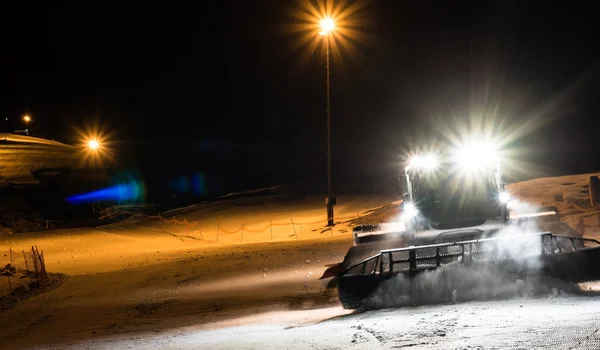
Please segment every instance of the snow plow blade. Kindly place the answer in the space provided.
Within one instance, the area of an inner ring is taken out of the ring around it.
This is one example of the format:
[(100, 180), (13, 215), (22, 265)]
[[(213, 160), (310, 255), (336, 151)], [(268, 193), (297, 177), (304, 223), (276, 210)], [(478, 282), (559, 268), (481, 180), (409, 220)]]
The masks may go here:
[[(412, 278), (425, 271), (439, 271), (443, 276), (455, 271), (466, 271), (467, 275), (484, 275), (492, 278), (498, 274), (517, 279), (539, 278), (547, 280), (553, 280), (569, 283), (580, 283), (600, 280), (600, 242), (593, 239), (553, 235), (548, 232), (534, 234), (507, 236), (447, 243), (415, 246), (385, 250), (345, 269), (337, 277), (339, 298), (345, 309), (355, 309), (360, 307), (363, 300), (367, 297), (383, 282), (400, 274)], [(476, 288), (476, 284), (467, 285), (464, 281), (455, 280), (446, 286), (449, 290), (470, 287)]]

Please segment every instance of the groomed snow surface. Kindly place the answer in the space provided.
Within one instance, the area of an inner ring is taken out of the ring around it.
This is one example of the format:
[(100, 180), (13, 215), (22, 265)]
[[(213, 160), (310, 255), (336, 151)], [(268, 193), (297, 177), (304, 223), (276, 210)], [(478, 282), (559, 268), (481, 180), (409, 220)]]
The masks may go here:
[[(158, 220), (136, 220), (113, 226), (0, 236), (0, 251), (23, 249), (36, 245), (44, 250), (48, 271), (67, 273), (70, 277), (57, 289), (32, 298), (0, 314), (0, 349), (40, 348), (123, 349), (163, 348), (168, 349), (343, 349), (404, 348), (417, 349), (568, 348), (595, 349), (600, 347), (600, 298), (594, 292), (596, 285), (585, 286), (586, 293), (571, 295), (555, 291), (547, 295), (441, 305), (409, 306), (398, 309), (352, 313), (340, 307), (335, 295), (326, 294), (319, 278), (328, 265), (340, 262), (351, 243), (351, 226), (359, 220), (387, 217), (394, 212), (393, 197), (354, 196), (338, 198), (337, 214), (341, 221), (332, 232), (323, 227), (324, 211), (322, 197), (283, 201), (273, 197), (231, 200), (199, 205), (175, 212), (177, 220), (199, 221), (195, 228), (159, 225)], [(569, 209), (563, 220), (584, 230), (586, 236), (596, 237), (598, 223), (597, 212), (585, 202), (588, 175), (537, 180), (511, 186), (510, 190), (527, 201), (557, 206), (562, 212)], [(273, 223), (287, 223), (291, 218), (299, 225), (275, 226), (272, 240), (270, 231), (223, 234), (216, 243), (217, 226), (232, 232), (242, 226), (258, 229)]]
[(316, 319), (308, 323), (297, 322), (290, 325), (279, 321), (277, 312), (265, 313), (264, 318), (253, 317), (241, 318), (237, 321), (243, 325), (224, 326), (214, 329), (187, 328), (166, 334), (158, 334), (143, 336), (126, 336), (110, 339), (101, 339), (74, 346), (89, 349), (128, 348), (229, 349), (461, 349), (600, 349), (598, 297), (572, 296), (539, 299), (520, 299), (490, 302), (472, 302), (463, 304), (417, 307), (393, 310), (370, 311), (365, 313), (330, 317), (336, 308), (316, 310), (310, 314), (322, 314), (324, 319)]
[(42, 168), (61, 167), (73, 167), (77, 165), (79, 161), (76, 147), (49, 140), (21, 135), (9, 134), (0, 133), (0, 182), (25, 183), (37, 183), (37, 180), (32, 176), (31, 171)]

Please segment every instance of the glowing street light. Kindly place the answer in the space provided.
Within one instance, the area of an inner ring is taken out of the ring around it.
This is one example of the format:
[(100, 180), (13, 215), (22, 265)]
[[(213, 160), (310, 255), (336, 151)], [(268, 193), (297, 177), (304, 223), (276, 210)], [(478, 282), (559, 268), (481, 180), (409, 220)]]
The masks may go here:
[(97, 164), (97, 156), (98, 152), (97, 152), (100, 146), (99, 141), (95, 139), (92, 139), (87, 142), (87, 144), (88, 148), (93, 152), (94, 162), (94, 173), (96, 172)]
[(318, 33), (321, 35), (327, 35), (335, 28), (335, 24), (333, 20), (330, 18), (325, 18), (320, 21), (320, 25), (321, 31)]
[(93, 139), (93, 140), (88, 141), (88, 146), (91, 150), (95, 150), (99, 148), (99, 142), (97, 140)]
[(22, 118), (25, 124), (29, 124), (30, 123), (32, 119), (31, 116), (27, 115), (24, 115)]
[(90, 166), (91, 157), (93, 157), (94, 167), (94, 173), (96, 173), (99, 161), (101, 166), (104, 165), (106, 161), (113, 161), (113, 152), (111, 149), (111, 135), (97, 122), (95, 122), (91, 125), (80, 127), (75, 127), (75, 131), (79, 137), (79, 141), (78, 150), (82, 159), (80, 164), (89, 168)]

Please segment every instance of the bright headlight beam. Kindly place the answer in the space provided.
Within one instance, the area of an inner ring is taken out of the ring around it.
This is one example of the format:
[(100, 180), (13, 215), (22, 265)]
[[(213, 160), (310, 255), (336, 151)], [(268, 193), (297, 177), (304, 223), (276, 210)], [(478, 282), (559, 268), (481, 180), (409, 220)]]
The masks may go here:
[(470, 170), (479, 170), (494, 165), (497, 160), (496, 150), (492, 145), (484, 143), (473, 143), (459, 149), (456, 155), (457, 164), (460, 169), (469, 171)]
[(437, 168), (438, 164), (437, 157), (436, 159), (435, 155), (426, 155), (426, 156), (422, 158), (422, 166), (427, 170), (433, 170)]
[(403, 207), (402, 214), (405, 219), (410, 219), (416, 217), (418, 214), (418, 210), (414, 204), (412, 203), (405, 203)]
[(511, 197), (510, 197), (509, 193), (505, 192), (501, 192), (499, 195), (499, 201), (502, 203), (507, 203), (509, 202)]
[(415, 155), (409, 159), (408, 164), (411, 167), (416, 168), (420, 167), (421, 161), (421, 160), (420, 156)]
[(418, 169), (431, 171), (437, 168), (439, 163), (437, 157), (433, 154), (427, 154), (422, 156), (416, 155), (410, 158), (408, 162), (408, 165), (413, 168), (418, 168)]

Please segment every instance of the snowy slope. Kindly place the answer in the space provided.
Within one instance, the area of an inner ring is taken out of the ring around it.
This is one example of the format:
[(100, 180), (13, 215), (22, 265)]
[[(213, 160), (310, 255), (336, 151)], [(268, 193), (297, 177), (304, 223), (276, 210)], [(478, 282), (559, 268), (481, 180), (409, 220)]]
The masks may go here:
[(512, 196), (519, 198), (520, 201), (527, 203), (533, 206), (555, 206), (559, 211), (562, 221), (579, 230), (583, 230), (586, 236), (595, 237), (599, 235), (598, 225), (600, 217), (598, 215), (598, 209), (591, 207), (589, 188), (589, 178), (599, 174), (579, 174), (565, 176), (535, 179), (508, 185), (508, 190)]
[[(59, 348), (77, 344), (80, 348), (291, 348), (388, 348), (392, 347), (431, 348), (460, 348), (466, 336), (474, 346), (534, 348), (547, 338), (541, 333), (529, 333), (516, 340), (514, 331), (529, 330), (560, 334), (554, 325), (563, 322), (572, 330), (579, 326), (590, 332), (598, 328), (599, 313), (592, 306), (598, 299), (532, 300), (470, 303), (452, 306), (432, 306), (349, 315), (334, 298), (323, 294), (318, 278), (328, 265), (339, 262), (351, 244), (350, 229), (353, 223), (345, 220), (332, 231), (324, 229), (323, 199), (318, 196), (286, 202), (276, 195), (203, 203), (166, 214), (163, 222), (157, 218), (131, 221), (126, 224), (90, 229), (78, 229), (0, 236), (0, 252), (37, 245), (44, 253), (49, 271), (69, 273), (71, 277), (58, 289), (32, 299), (0, 314), (0, 348), (15, 349), (44, 344), (62, 344)], [(586, 205), (585, 185), (589, 175), (574, 175), (565, 177), (541, 179), (509, 185), (509, 192), (525, 201), (558, 207), (566, 220), (585, 218), (586, 236), (598, 233), (598, 212)], [(341, 197), (335, 214), (339, 217), (378, 215), (382, 208), (389, 208), (395, 198), (365, 196)], [(271, 231), (222, 233), (217, 244), (216, 235), (218, 228), (231, 232), (240, 228), (257, 230), (271, 223), (287, 225), (274, 226), (272, 239)], [(593, 338), (575, 332), (567, 347)], [(199, 223), (194, 228), (174, 224), (173, 220)], [(506, 314), (517, 315), (509, 323)], [(297, 225), (286, 224), (293, 219)], [(382, 322), (393, 326), (381, 327)], [(40, 348), (57, 348), (49, 345)]]
[(68, 145), (53, 141), (27, 136), (8, 134), (0, 134), (0, 182), (25, 183), (34, 183), (38, 181), (31, 175), (31, 170), (35, 170), (48, 167), (72, 167), (77, 165), (77, 161), (76, 148)]

